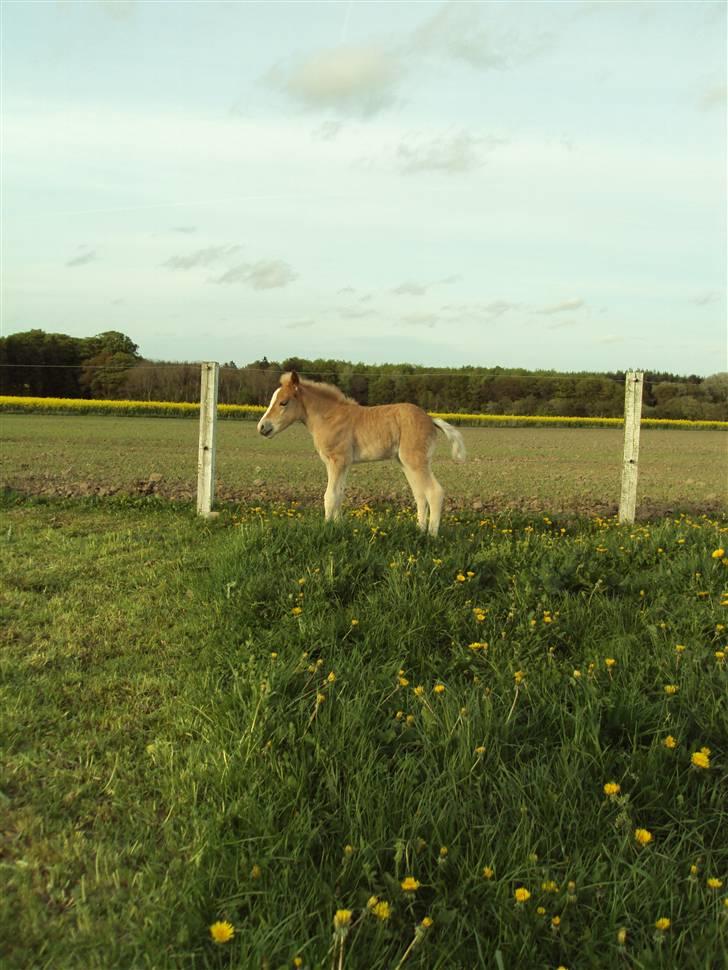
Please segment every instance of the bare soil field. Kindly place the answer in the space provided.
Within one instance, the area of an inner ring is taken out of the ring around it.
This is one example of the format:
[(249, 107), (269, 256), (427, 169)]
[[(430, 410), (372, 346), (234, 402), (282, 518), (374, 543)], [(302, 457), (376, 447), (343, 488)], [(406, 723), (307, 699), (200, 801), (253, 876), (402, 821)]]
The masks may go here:
[[(198, 425), (196, 420), (162, 418), (4, 414), (0, 419), (0, 486), (27, 494), (47, 496), (153, 495), (180, 501), (194, 501), (196, 487)], [(561, 513), (614, 514), (619, 498), (622, 452), (621, 429), (547, 428), (494, 428), (462, 429), (468, 451), (467, 464), (455, 465), (443, 440), (439, 443), (434, 462), (435, 473), (445, 487), (448, 509), (469, 508), (491, 513), (507, 509)], [(270, 442), (259, 437), (252, 421), (223, 421), (218, 424), (217, 501), (257, 504), (298, 501), (305, 505), (321, 503), (327, 477), (306, 429), (298, 425)], [(677, 511), (723, 513), (728, 506), (728, 435), (719, 431), (642, 430), (637, 514), (644, 518)], [(347, 486), (347, 504), (411, 504), (411, 494), (395, 461), (355, 466)]]

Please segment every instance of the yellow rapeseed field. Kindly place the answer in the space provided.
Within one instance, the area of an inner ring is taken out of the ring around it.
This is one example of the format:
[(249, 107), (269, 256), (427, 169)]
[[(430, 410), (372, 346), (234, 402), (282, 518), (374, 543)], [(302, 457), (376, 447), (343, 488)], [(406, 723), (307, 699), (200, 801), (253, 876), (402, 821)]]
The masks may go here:
[[(120, 415), (179, 416), (193, 416), (200, 411), (197, 403), (179, 402), (78, 399), (0, 395), (0, 411), (51, 413), (56, 412), (83, 414), (87, 413)], [(432, 417), (442, 419), (455, 424), (477, 426), (507, 424), (529, 426), (536, 425), (586, 427), (619, 427), (623, 425), (622, 417), (591, 417), (530, 415), (445, 413), (430, 412)], [(728, 421), (642, 418), (642, 425), (647, 427), (728, 430)], [(218, 416), (222, 418), (253, 418), (265, 412), (265, 407), (258, 405), (234, 404), (218, 404)]]

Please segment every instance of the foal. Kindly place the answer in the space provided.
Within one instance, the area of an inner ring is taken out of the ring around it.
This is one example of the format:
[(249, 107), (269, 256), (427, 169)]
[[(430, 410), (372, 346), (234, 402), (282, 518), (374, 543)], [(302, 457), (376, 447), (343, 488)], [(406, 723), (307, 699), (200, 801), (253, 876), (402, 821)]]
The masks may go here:
[(282, 374), (279, 388), (274, 392), (267, 410), (257, 425), (258, 432), (266, 438), (272, 437), (296, 421), (302, 421), (311, 433), (316, 450), (327, 467), (328, 483), (324, 498), (326, 521), (339, 518), (347, 472), (353, 463), (398, 458), (417, 502), (418, 527), (434, 536), (438, 533), (443, 501), (443, 489), (432, 473), (430, 463), (436, 440), (436, 429), (443, 431), (452, 444), (452, 457), (459, 461), (465, 461), (465, 447), (461, 433), (445, 421), (431, 418), (420, 407), (406, 403), (363, 407), (332, 385), (300, 379), (296, 371)]

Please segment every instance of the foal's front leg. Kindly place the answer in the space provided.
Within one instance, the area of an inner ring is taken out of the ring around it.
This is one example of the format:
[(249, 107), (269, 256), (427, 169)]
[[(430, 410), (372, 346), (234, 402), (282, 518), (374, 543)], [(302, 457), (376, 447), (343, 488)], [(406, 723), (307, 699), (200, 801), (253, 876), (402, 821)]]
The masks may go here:
[(339, 519), (345, 483), (348, 471), (348, 466), (342, 462), (330, 459), (324, 459), (326, 464), (328, 479), (328, 483), (324, 498), (325, 514), (325, 521)]

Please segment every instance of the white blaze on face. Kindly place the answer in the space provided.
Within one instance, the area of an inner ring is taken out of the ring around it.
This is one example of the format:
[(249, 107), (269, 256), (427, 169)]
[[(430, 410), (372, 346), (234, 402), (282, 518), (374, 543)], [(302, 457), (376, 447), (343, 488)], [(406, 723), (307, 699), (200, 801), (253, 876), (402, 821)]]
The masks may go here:
[(273, 394), (267, 410), (258, 423), (257, 428), (258, 432), (261, 433), (264, 425), (270, 414), (272, 409), (274, 406), (281, 388), (280, 387), (275, 390)]

